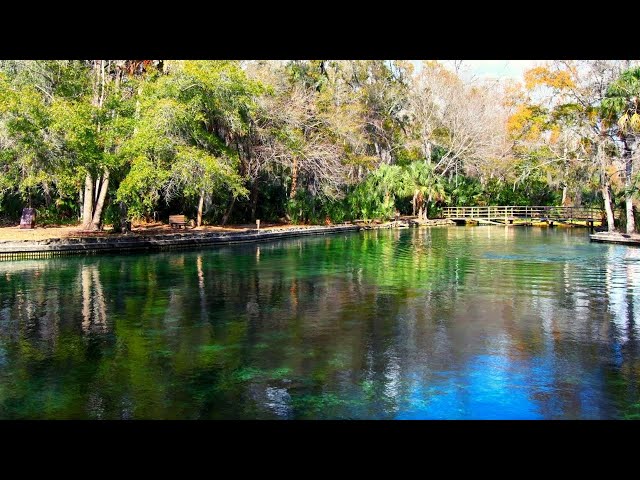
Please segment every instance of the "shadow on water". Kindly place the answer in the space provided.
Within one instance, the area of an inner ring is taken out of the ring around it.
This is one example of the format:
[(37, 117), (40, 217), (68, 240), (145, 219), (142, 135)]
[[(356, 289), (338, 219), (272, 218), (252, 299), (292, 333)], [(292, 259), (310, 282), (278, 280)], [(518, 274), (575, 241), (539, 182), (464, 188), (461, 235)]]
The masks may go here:
[(373, 418), (377, 419), (448, 418), (640, 418), (639, 294), (640, 249), (589, 243), (586, 231), (536, 228), (459, 228), (383, 230), (214, 248), (199, 251), (8, 262), (0, 262), (0, 418)]

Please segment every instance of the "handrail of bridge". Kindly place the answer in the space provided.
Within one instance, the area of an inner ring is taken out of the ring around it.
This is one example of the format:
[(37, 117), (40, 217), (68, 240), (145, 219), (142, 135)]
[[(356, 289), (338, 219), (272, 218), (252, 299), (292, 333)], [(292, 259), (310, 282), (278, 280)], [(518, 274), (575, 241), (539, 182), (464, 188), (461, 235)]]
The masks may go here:
[(578, 220), (589, 220), (602, 218), (604, 214), (603, 210), (598, 208), (582, 207), (538, 206), (463, 206), (459, 207), (443, 207), (443, 216), (446, 218), (464, 218), (497, 219), (528, 218), (536, 218)]

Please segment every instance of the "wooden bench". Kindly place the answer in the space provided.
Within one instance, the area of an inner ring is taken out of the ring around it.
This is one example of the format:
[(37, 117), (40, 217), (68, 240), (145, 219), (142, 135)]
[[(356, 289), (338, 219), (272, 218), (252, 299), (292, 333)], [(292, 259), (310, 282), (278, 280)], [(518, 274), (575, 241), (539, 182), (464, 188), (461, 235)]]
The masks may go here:
[(169, 218), (169, 223), (171, 228), (180, 227), (184, 226), (186, 229), (186, 227), (188, 223), (186, 219), (185, 215), (170, 215)]

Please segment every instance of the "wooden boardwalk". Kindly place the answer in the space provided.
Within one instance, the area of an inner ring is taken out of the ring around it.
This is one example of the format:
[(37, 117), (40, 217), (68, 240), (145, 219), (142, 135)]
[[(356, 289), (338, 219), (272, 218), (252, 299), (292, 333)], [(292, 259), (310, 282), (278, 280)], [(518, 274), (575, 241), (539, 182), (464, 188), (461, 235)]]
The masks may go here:
[(502, 225), (531, 225), (535, 223), (545, 223), (552, 227), (555, 223), (559, 224), (578, 225), (593, 227), (595, 222), (602, 222), (604, 214), (603, 209), (580, 207), (532, 206), (463, 206), (459, 207), (443, 207), (443, 216), (458, 223), (470, 223)]

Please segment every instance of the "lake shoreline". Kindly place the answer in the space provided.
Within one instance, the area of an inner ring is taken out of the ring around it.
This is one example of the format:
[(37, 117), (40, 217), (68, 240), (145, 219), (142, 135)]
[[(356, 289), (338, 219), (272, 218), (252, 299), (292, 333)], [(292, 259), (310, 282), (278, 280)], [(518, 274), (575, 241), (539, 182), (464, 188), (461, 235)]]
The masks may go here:
[(337, 225), (335, 226), (323, 226), (288, 228), (261, 230), (254, 229), (236, 232), (215, 232), (180, 230), (175, 233), (151, 234), (135, 234), (100, 237), (79, 237), (53, 238), (42, 240), (32, 240), (6, 241), (0, 242), (0, 260), (8, 260), (22, 258), (33, 258), (73, 254), (111, 252), (145, 251), (158, 251), (179, 248), (188, 248), (209, 245), (223, 245), (311, 235), (318, 235), (357, 231), (364, 227), (357, 225)]
[[(321, 235), (364, 230), (408, 227), (409, 223), (403, 221), (397, 222), (391, 221), (383, 223), (371, 223), (363, 222), (335, 225), (316, 225), (308, 226), (284, 225), (270, 226), (263, 229), (216, 228), (216, 230), (194, 229), (189, 228), (185, 229), (155, 231), (135, 231), (128, 234), (105, 234), (105, 232), (87, 232), (77, 231), (77, 236), (72, 235), (56, 238), (0, 240), (0, 261), (27, 258), (46, 258), (51, 256), (138, 251), (157, 251), (213, 245), (223, 245), (263, 241), (312, 235)], [(435, 219), (417, 222), (412, 220), (411, 226), (454, 226), (455, 223), (446, 219)]]

